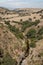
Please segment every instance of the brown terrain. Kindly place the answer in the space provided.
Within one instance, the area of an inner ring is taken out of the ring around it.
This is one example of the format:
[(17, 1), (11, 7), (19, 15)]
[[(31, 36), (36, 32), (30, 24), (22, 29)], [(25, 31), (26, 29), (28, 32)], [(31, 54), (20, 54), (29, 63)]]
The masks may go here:
[(13, 10), (9, 10), (5, 8), (0, 8), (0, 65), (43, 65), (43, 9), (39, 8), (40, 9), (36, 8), (20, 8)]

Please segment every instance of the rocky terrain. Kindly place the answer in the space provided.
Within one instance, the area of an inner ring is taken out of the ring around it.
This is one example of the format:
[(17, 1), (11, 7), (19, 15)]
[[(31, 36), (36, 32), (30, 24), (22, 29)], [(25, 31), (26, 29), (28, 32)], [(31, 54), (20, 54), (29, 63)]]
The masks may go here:
[(5, 8), (0, 8), (0, 65), (43, 65), (43, 9), (39, 8), (41, 9), (35, 8), (37, 9), (33, 8), (24, 8), (12, 10), (9, 10)]

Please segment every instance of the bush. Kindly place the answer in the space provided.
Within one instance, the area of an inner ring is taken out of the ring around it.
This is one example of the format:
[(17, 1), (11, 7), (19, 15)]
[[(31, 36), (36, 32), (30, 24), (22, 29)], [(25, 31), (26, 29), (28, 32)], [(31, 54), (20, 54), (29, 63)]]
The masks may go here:
[(22, 32), (18, 33), (19, 38), (23, 39), (24, 37)]
[(34, 29), (30, 29), (26, 35), (28, 38), (35, 38), (36, 34), (36, 30)]
[(10, 22), (9, 24), (10, 21), (5, 21), (4, 20), (5, 24), (10, 25)]
[(43, 27), (41, 27), (38, 32), (38, 34), (42, 35), (43, 33)]
[(32, 42), (30, 43), (30, 47), (35, 48), (36, 47), (36, 43)]
[(34, 25), (37, 26), (40, 22), (40, 20), (35, 20)]
[(20, 21), (23, 21), (21, 18)]
[(31, 17), (30, 19), (29, 17), (29, 21), (32, 21)]
[(33, 18), (36, 19), (36, 17)]
[(37, 35), (37, 39), (39, 40), (43, 39), (42, 35)]

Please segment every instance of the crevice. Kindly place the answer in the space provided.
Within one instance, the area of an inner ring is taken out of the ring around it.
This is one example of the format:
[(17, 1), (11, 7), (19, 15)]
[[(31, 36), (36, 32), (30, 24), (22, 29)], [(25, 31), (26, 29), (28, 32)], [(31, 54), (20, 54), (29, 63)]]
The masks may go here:
[(4, 50), (0, 49), (0, 58), (3, 58), (3, 51)]
[(28, 58), (29, 52), (29, 48), (30, 50), (29, 43), (28, 39), (26, 39), (26, 47), (27, 47), (24, 54), (24, 58), (23, 56), (21, 60), (19, 63), (19, 65), (22, 65), (22, 63), (26, 58), (27, 56)]

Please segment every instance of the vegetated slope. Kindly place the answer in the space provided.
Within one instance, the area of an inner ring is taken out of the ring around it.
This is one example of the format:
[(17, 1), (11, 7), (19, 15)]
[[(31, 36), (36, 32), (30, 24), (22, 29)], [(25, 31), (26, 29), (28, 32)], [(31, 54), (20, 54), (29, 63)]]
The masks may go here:
[[(1, 9), (0, 16), (0, 64), (5, 65), (43, 65), (43, 21), (42, 23), (43, 20), (42, 10), (43, 11), (42, 9), (19, 9), (11, 11), (6, 9), (2, 8), (0, 8)], [(30, 13), (28, 12), (31, 11), (30, 14), (31, 14), (30, 18), (29, 15), (25, 13)], [(26, 15), (22, 15), (22, 16), (21, 18), (21, 14), (23, 14), (23, 13)], [(15, 22), (15, 16), (17, 20)], [(34, 19), (35, 20), (32, 20), (32, 16)], [(24, 18), (25, 18), (27, 19), (23, 21)], [(6, 13), (2, 11), (5, 11), (6, 10)], [(17, 19), (18, 17), (19, 19), (20, 20)], [(40, 16), (41, 14), (41, 18)]]

